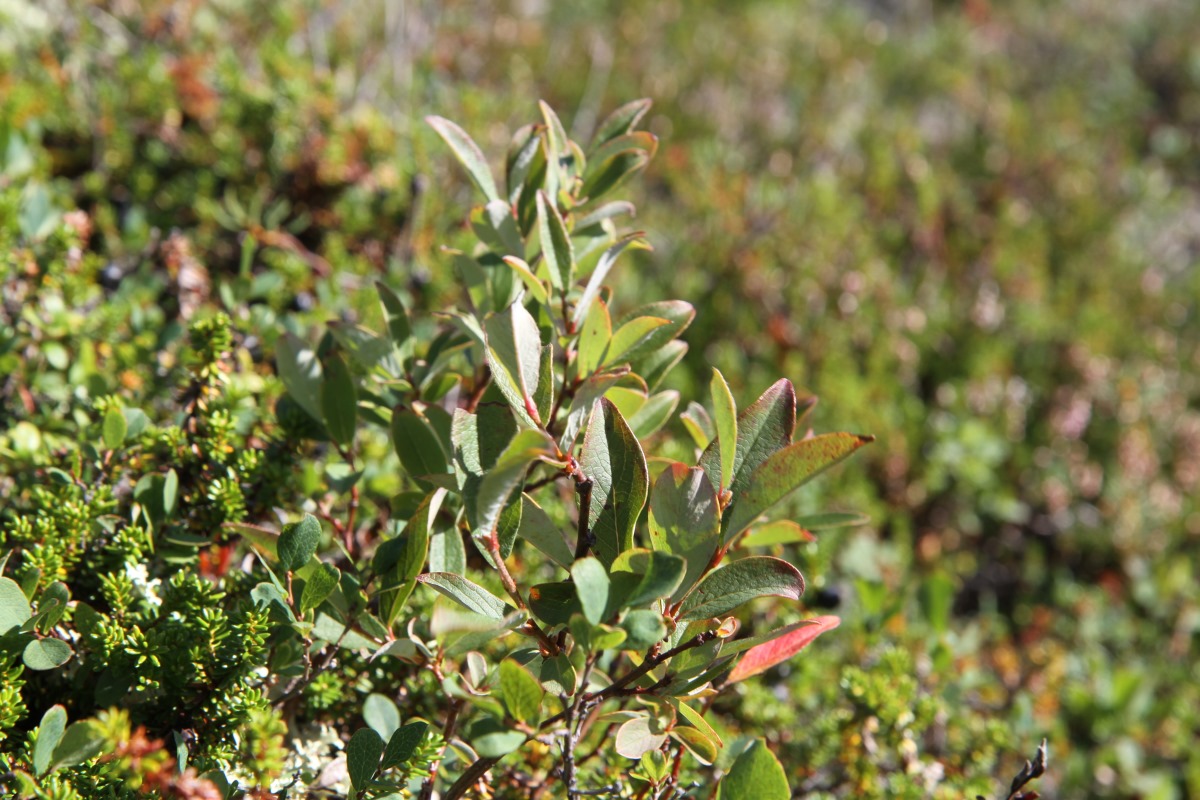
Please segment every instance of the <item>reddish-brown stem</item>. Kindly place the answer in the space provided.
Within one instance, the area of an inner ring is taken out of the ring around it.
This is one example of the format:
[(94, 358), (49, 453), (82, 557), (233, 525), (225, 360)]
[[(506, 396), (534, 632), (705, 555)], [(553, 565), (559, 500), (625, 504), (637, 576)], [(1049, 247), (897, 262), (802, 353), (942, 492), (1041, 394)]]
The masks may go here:
[[(510, 596), (520, 609), (528, 611), (528, 606), (508, 569), (500, 551), (498, 538), (494, 531), (489, 537), (487, 542), (489, 551), (500, 575), (502, 583)], [(526, 629), (537, 638), (543, 649), (551, 656), (558, 654), (560, 650), (558, 646), (531, 617), (525, 624)]]
[(491, 373), (485, 366), (477, 380), (474, 388), (466, 403), (465, 409), (469, 412), (474, 413), (490, 382)]
[[(419, 800), (431, 800), (435, 783), (442, 758), (440, 753), (438, 758), (431, 763), (429, 769), (429, 775), (423, 782), (419, 796)], [(462, 702), (461, 700), (452, 700), (447, 720), (443, 729), (443, 737), (446, 742), (450, 741), (453, 736)], [(486, 768), (480, 774), (486, 773)]]

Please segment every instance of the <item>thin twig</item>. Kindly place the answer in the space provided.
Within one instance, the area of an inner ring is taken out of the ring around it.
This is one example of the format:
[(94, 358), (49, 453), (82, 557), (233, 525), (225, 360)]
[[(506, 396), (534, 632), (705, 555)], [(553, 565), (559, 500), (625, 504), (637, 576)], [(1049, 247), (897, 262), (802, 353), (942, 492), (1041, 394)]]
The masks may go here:
[(463, 701), (457, 699), (452, 701), (446, 723), (443, 730), (443, 738), (446, 743), (443, 747), (442, 753), (429, 765), (429, 776), (423, 781), (418, 800), (431, 800), (435, 783), (445, 749), (454, 735), (460, 709)]
[[(493, 532), (488, 538), (487, 542), (489, 551), (494, 561), (504, 586), (507, 592), (520, 609), (528, 611), (528, 606), (526, 602), (509, 571), (500, 551), (498, 536)], [(537, 639), (547, 653), (552, 656), (558, 655), (560, 648), (531, 617), (526, 621), (525, 626)]]
[[(697, 635), (664, 653), (649, 655), (639, 666), (610, 686), (594, 694), (581, 692), (578, 698), (581, 707), (599, 704), (612, 697), (619, 696), (624, 688), (641, 677), (660, 664), (681, 653), (704, 644), (716, 636), (715, 632), (709, 631)], [(498, 762), (499, 758), (478, 758), (445, 793), (443, 800), (458, 800), (489, 770)], [(567, 719), (569, 710), (565, 710), (543, 721), (538, 727), (538, 731), (551, 728)], [(665, 678), (655, 686), (665, 684)]]

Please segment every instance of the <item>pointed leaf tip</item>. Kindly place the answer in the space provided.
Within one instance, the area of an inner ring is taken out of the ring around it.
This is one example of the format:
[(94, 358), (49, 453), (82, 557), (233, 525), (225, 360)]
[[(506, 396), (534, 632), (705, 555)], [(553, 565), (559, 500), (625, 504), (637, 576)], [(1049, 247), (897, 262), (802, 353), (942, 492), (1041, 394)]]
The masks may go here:
[(448, 145), (456, 157), (466, 170), (471, 178), (483, 192), (489, 202), (502, 199), (497, 189), (489, 166), (483, 153), (467, 133), (454, 122), (439, 116), (432, 115), (425, 117), (426, 123), (430, 125)]
[(750, 648), (728, 676), (727, 683), (733, 683), (761, 673), (774, 666), (784, 662), (806, 647), (820, 635), (839, 626), (840, 618), (833, 616), (820, 616), (807, 621), (805, 625), (781, 637)]
[(864, 445), (872, 441), (873, 437), (844, 433), (830, 433), (796, 441), (771, 453), (742, 484), (740, 476), (735, 481), (734, 499), (722, 521), (723, 536), (726, 543), (747, 528), (760, 515), (795, 490), (825, 470), (843, 460)]

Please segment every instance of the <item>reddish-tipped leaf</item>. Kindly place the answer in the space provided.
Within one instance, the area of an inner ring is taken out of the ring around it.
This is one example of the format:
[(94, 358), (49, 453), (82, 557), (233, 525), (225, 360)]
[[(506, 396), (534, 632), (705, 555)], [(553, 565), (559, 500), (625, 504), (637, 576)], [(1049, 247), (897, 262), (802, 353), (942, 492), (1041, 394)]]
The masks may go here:
[(810, 623), (786, 635), (751, 648), (733, 669), (726, 682), (733, 683), (758, 674), (789, 659), (807, 646), (820, 635), (839, 626), (841, 620), (835, 616), (822, 616), (806, 621)]

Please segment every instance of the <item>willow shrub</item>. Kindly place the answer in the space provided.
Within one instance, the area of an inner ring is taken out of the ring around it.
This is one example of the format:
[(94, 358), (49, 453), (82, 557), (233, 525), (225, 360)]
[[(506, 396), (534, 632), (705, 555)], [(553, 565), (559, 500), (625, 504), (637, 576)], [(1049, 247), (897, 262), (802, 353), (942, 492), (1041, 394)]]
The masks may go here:
[[(511, 139), (502, 189), (474, 141), (448, 119), (430, 118), (483, 197), (468, 219), (474, 246), (446, 253), (463, 287), (464, 307), (431, 316), (411, 315), (394, 289), (378, 284), (384, 330), (331, 321), (317, 343), (289, 332), (275, 340), (276, 368), (285, 391), (270, 414), (264, 383), (229, 383), (238, 370), (231, 319), (202, 314), (192, 323), (174, 407), (155, 415), (106, 396), (53, 449), (10, 441), (11, 482), (0, 596), (0, 669), (4, 673), (0, 786), (20, 797), (132, 796), (147, 792), (189, 797), (302, 796), (311, 791), (349, 791), (349, 797), (526, 796), (542, 785), (557, 797), (596, 794), (665, 798), (720, 784), (720, 797), (789, 798), (785, 772), (762, 741), (720, 734), (704, 717), (719, 692), (785, 661), (839, 622), (826, 615), (776, 629), (739, 630), (738, 608), (760, 596), (799, 600), (806, 584), (796, 566), (755, 549), (810, 539), (809, 528), (855, 522), (849, 515), (767, 522), (773, 505), (871, 440), (851, 433), (796, 434), (815, 401), (782, 379), (740, 410), (720, 371), (713, 370), (707, 407), (692, 401), (681, 415), (691, 443), (656, 436), (681, 403), (661, 382), (687, 349), (679, 338), (695, 314), (686, 301), (620, 304), (613, 289), (626, 251), (647, 247), (641, 235), (620, 227), (635, 211), (629, 203), (603, 199), (651, 160), (657, 140), (636, 128), (650, 104), (639, 100), (613, 112), (586, 147), (570, 140), (550, 107)], [(89, 268), (69, 230), (28, 250), (23, 290), (31, 300), (63, 283), (42, 278)], [(381, 498), (368, 482), (397, 463), (375, 444), (388, 437), (402, 471), (397, 494)], [(307, 459), (325, 460), (319, 491), (297, 490)], [(15, 321), (5, 339), (15, 352), (29, 326)], [(277, 533), (268, 523), (273, 508), (295, 508)]]

